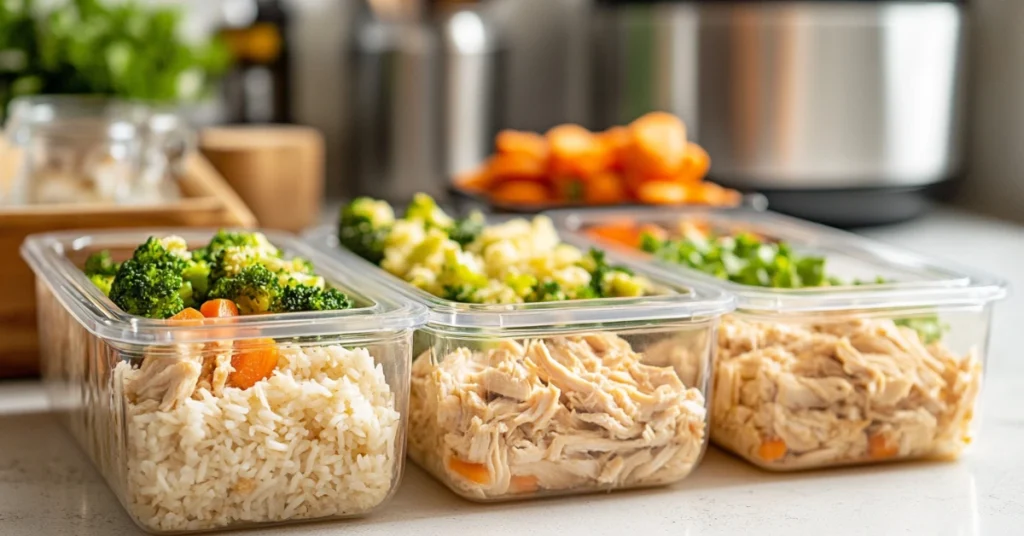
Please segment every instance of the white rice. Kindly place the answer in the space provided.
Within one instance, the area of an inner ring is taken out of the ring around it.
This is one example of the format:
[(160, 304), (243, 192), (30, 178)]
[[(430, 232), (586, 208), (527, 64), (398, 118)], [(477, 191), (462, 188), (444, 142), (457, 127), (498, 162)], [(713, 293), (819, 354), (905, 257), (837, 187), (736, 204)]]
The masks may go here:
[[(226, 386), (221, 397), (201, 387), (192, 398), (167, 411), (160, 411), (156, 399), (133, 404), (125, 398), (127, 438), (127, 479), (126, 500), (130, 511), (143, 526), (152, 530), (171, 531), (211, 529), (237, 523), (257, 523), (358, 514), (374, 508), (388, 497), (395, 473), (400, 416), (382, 370), (365, 349), (348, 350), (338, 346), (316, 347), (283, 346), (276, 373), (246, 390)], [(125, 363), (118, 364), (115, 378), (127, 384), (139, 374)]]

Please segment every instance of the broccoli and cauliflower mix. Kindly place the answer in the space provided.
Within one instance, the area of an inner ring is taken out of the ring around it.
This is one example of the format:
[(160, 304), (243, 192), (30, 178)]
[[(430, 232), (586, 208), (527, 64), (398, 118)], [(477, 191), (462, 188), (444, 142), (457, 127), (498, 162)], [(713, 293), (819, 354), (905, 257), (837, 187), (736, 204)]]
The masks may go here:
[[(495, 500), (662, 484), (683, 479), (697, 463), (707, 442), (706, 369), (687, 369), (695, 360), (710, 359), (712, 322), (596, 330), (566, 328), (535, 337), (480, 334), (465, 338), (423, 330), (433, 346), (414, 359), (408, 439), (409, 456), (461, 495), (476, 500)], [(339, 244), (415, 287), (441, 298), (464, 303), (509, 304), (642, 296), (656, 293), (652, 283), (622, 266), (609, 264), (600, 250), (582, 251), (561, 241), (549, 219), (542, 216), (488, 224), (479, 213), (460, 219), (449, 217), (429, 196), (417, 195), (399, 218), (388, 203), (361, 197), (342, 208), (338, 232)]]
[[(389, 496), (400, 468), (401, 407), (395, 396), (404, 386), (392, 388), (379, 360), (408, 360), (410, 343), (380, 342), (360, 349), (343, 346), (328, 336), (312, 342), (245, 337), (245, 328), (238, 328), (239, 339), (117, 349), (101, 344), (98, 351), (110, 353), (115, 403), (90, 424), (76, 430), (95, 436), (82, 442), (124, 446), (123, 466), (114, 473), (124, 475), (123, 502), (142, 527), (157, 531), (202, 530), (235, 525), (360, 514), (378, 506)], [(231, 317), (349, 309), (354, 303), (344, 292), (329, 285), (306, 259), (286, 256), (261, 233), (220, 231), (204, 246), (190, 251), (184, 240), (176, 236), (150, 237), (120, 264), (107, 252), (96, 252), (85, 261), (84, 273), (124, 312), (188, 327), (214, 321), (231, 331)], [(102, 436), (110, 434), (122, 439), (107, 441)], [(101, 453), (101, 466), (110, 463)], [(90, 447), (94, 456), (103, 449)]]
[[(814, 313), (791, 319), (783, 315), (771, 320), (738, 313), (726, 316), (718, 332), (711, 411), (711, 440), (761, 466), (779, 471), (922, 457), (953, 458), (970, 442), (970, 428), (981, 378), (981, 362), (975, 348), (959, 356), (942, 343), (948, 329), (935, 314), (909, 317), (838, 313)], [(679, 264), (740, 285), (781, 289), (854, 286), (888, 283), (881, 276), (872, 281), (844, 280), (826, 272), (826, 257), (799, 254), (791, 244), (746, 231), (718, 234), (706, 222), (682, 220), (676, 228), (631, 223), (593, 226), (586, 232), (600, 242), (612, 242), (645, 251), (661, 261)]]

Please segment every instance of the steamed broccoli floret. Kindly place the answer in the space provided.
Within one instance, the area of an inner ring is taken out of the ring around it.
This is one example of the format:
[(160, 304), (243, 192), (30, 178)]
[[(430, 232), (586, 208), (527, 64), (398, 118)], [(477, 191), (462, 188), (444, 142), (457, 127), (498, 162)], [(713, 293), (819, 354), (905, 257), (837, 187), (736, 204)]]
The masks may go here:
[(152, 318), (167, 318), (179, 312), (187, 306), (186, 298), (190, 299), (192, 292), (191, 285), (185, 282), (181, 274), (189, 262), (173, 243), (170, 250), (164, 246), (165, 241), (152, 237), (136, 249), (132, 258), (124, 262), (118, 270), (110, 289), (110, 299), (124, 311), (130, 314)]
[(351, 308), (353, 303), (345, 294), (333, 288), (324, 289), (316, 287), (301, 285), (292, 285), (284, 288), (282, 292), (279, 307), (280, 311), (286, 312), (341, 310)]
[(212, 299), (224, 298), (234, 301), (242, 315), (266, 313), (276, 311), (281, 295), (281, 288), (278, 280), (278, 276), (261, 264), (256, 263), (246, 267), (233, 276), (225, 277), (216, 280), (209, 292), (207, 298)]
[(104, 294), (109, 296), (111, 287), (114, 280), (114, 275), (93, 274), (88, 277), (92, 283), (101, 290)]
[(454, 225), (454, 220), (441, 209), (432, 197), (422, 193), (417, 193), (406, 209), (405, 219), (412, 220), (419, 220), (424, 222), (426, 226), (446, 230), (450, 229)]
[(371, 262), (378, 264), (383, 260), (385, 243), (395, 219), (393, 209), (387, 202), (375, 200), (367, 197), (361, 197), (354, 200), (342, 209), (339, 222), (338, 236), (340, 244), (354, 253)]
[(260, 251), (264, 254), (272, 256), (278, 256), (279, 252), (262, 233), (254, 232), (244, 232), (229, 231), (221, 229), (216, 233), (207, 246), (193, 251), (193, 260), (213, 262), (222, 249), (230, 247), (242, 247), (253, 248)]
[(85, 262), (84, 271), (87, 276), (99, 275), (104, 276), (114, 276), (119, 266), (112, 258), (109, 251), (103, 250), (89, 256)]
[(467, 217), (455, 221), (448, 231), (449, 238), (463, 246), (469, 244), (476, 240), (482, 232), (485, 226), (485, 220), (482, 213), (475, 211)]
[(202, 303), (206, 298), (209, 290), (210, 282), (210, 265), (205, 261), (191, 262), (182, 272), (182, 276), (185, 282), (191, 286), (193, 302), (198, 303)]

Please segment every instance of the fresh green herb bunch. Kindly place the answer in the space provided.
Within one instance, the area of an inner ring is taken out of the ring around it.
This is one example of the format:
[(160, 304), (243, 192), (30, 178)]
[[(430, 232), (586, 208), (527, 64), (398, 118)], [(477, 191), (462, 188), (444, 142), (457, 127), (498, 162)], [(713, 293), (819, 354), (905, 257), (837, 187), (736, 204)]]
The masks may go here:
[(51, 2), (39, 2), (35, 0), (7, 0), (0, 3), (0, 94), (0, 119), (10, 99), (21, 95), (44, 94), (93, 94), (154, 101), (177, 101), (198, 99), (211, 88), (213, 79), (227, 67), (230, 56), (224, 44), (215, 40), (193, 44), (185, 42), (180, 35), (181, 17), (179, 10), (168, 7), (156, 7), (140, 1), (114, 2), (95, 0), (59, 0)]
[(794, 288), (817, 287), (831, 284), (824, 272), (825, 259), (821, 257), (797, 255), (785, 242), (772, 243), (763, 241), (750, 233), (740, 233), (734, 236), (722, 236), (702, 238), (661, 239), (645, 232), (641, 239), (641, 246), (644, 251), (654, 254), (659, 259), (691, 267), (719, 278), (746, 285), (777, 288)]

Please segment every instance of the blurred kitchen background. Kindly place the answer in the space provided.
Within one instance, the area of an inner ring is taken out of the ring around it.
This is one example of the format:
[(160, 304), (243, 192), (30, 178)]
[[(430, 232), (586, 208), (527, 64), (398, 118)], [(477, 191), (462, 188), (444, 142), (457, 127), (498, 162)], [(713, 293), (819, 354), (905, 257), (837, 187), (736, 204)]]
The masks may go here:
[[(300, 153), (280, 153), (287, 169), (310, 169), (323, 159), (324, 175), (311, 181), (331, 199), (365, 193), (401, 200), (418, 190), (445, 195), (451, 177), (475, 167), (491, 153), (494, 134), (504, 127), (542, 132), (567, 121), (598, 129), (626, 123), (651, 110), (668, 110), (685, 120), (689, 138), (701, 144), (711, 156), (710, 180), (744, 191), (766, 193), (772, 208), (841, 226), (884, 223), (917, 216), (935, 198), (1003, 218), (1024, 221), (1024, 182), (1020, 177), (1024, 154), (1017, 146), (1024, 129), (1024, 2), (1013, 0), (735, 2), (731, 1), (493, 0), (487, 1), (319, 0), (155, 0), (141, 4), (180, 6), (184, 17), (180, 32), (194, 42), (218, 34), (235, 60), (205, 98), (188, 106), (189, 120), (200, 126), (236, 123), (290, 123), (313, 128), (323, 139), (294, 142), (308, 147)], [(262, 185), (241, 196), (260, 217), (265, 204), (281, 210), (273, 184), (282, 180), (249, 157), (212, 159), (218, 171), (267, 175)], [(276, 130), (238, 141), (220, 131), (207, 135), (212, 152), (237, 143), (234, 154), (257, 154), (280, 134)], [(237, 190), (239, 178), (226, 177)]]

